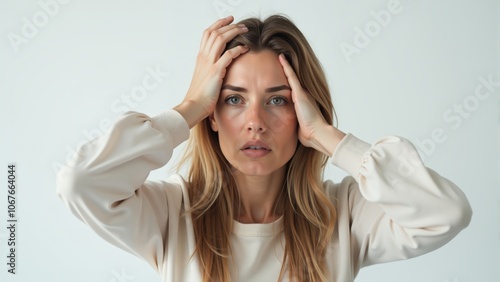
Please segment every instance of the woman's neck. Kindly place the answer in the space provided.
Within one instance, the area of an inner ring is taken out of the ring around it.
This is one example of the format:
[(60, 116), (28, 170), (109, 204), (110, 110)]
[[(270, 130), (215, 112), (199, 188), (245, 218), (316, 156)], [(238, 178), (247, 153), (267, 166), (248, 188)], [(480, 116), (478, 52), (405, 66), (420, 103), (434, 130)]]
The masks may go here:
[(281, 216), (281, 209), (277, 205), (284, 186), (285, 172), (285, 167), (266, 176), (249, 176), (241, 174), (234, 175), (240, 196), (240, 204), (239, 209), (236, 210), (236, 220), (242, 223), (268, 223), (273, 222)]

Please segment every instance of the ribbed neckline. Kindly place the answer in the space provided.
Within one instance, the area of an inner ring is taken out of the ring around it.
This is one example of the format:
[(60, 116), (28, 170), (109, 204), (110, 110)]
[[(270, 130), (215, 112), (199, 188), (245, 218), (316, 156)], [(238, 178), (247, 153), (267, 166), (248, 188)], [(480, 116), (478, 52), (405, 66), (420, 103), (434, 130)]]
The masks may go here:
[(283, 230), (283, 218), (282, 216), (274, 222), (261, 224), (253, 223), (249, 224), (241, 223), (235, 220), (233, 222), (233, 234), (238, 236), (253, 237), (257, 237), (274, 236), (279, 233)]

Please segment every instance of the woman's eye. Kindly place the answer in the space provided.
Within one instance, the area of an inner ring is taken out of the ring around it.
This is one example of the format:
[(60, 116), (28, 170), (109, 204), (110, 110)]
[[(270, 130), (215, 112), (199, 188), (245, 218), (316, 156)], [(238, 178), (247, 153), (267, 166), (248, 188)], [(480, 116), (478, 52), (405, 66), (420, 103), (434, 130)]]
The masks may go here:
[(285, 105), (287, 102), (285, 98), (281, 97), (277, 96), (279, 97), (274, 97), (270, 99), (269, 103), (272, 105), (276, 105), (280, 106), (281, 105)]
[(241, 98), (236, 96), (231, 96), (227, 98), (226, 98), (225, 102), (231, 105), (236, 105), (241, 103)]

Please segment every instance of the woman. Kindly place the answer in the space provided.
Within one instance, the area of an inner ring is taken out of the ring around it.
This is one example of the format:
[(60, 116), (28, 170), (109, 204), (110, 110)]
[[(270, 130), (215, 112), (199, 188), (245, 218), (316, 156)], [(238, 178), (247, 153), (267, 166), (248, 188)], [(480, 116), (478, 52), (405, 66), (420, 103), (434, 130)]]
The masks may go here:
[[(117, 246), (145, 259), (158, 271), (164, 281), (353, 281), (362, 266), (418, 256), (442, 246), (468, 225), (472, 213), (465, 195), (454, 184), (423, 165), (413, 145), (405, 139), (393, 136), (380, 139), (371, 146), (353, 135), (344, 133), (333, 126), (333, 107), (324, 73), (309, 44), (293, 23), (282, 16), (272, 16), (263, 21), (251, 18), (234, 25), (232, 17), (218, 20), (204, 32), (191, 85), (182, 103), (151, 118), (141, 113), (129, 112), (118, 119), (109, 133), (83, 146), (58, 177), (58, 193), (75, 215), (87, 224), (102, 237)], [(192, 129), (184, 160), (188, 167), (187, 179), (175, 174), (168, 181), (154, 182), (146, 179), (150, 171), (165, 166), (175, 147), (187, 139)], [(328, 161), (351, 174), (340, 183), (322, 180), (323, 168)]]

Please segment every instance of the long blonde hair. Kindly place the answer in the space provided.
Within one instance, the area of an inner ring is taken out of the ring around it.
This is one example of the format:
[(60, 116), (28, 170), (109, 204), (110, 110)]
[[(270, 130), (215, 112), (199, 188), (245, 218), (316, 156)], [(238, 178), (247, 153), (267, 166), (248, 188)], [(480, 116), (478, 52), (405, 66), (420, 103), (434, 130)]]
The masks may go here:
[[(192, 215), (196, 244), (195, 254), (200, 259), (203, 275), (203, 281), (230, 281), (228, 261), (231, 257), (230, 237), (233, 229), (233, 221), (239, 200), (236, 183), (232, 175), (232, 168), (222, 153), (218, 139), (218, 133), (212, 131), (208, 118), (194, 126), (181, 164), (189, 164), (187, 179), (189, 183), (189, 197), (192, 205), (189, 211)], [(299, 143), (294, 155), (287, 164), (287, 171), (282, 194), (286, 196), (279, 203), (279, 208), (283, 213), (284, 236), (285, 240), (284, 261), (280, 275), (281, 281), (287, 266), (291, 280), (304, 281), (325, 281), (328, 275), (325, 260), (326, 250), (334, 232), (336, 217), (335, 208), (324, 191), (322, 178), (327, 156), (311, 148), (306, 147)], [(326, 121), (331, 125), (335, 114), (324, 72), (312, 49), (299, 29), (286, 17), (274, 14), (263, 21), (257, 18), (250, 18), (239, 22), (246, 25), (249, 31), (236, 37), (226, 45), (226, 50), (239, 45), (246, 45), (251, 51), (268, 50), (283, 53), (294, 69), (302, 86), (317, 103)]]

